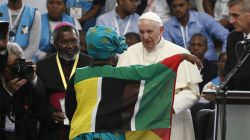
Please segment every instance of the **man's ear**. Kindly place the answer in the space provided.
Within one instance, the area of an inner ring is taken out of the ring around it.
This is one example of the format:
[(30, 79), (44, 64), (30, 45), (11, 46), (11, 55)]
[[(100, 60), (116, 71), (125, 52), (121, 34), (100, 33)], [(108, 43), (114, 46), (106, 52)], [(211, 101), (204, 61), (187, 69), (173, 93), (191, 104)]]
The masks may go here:
[(160, 30), (161, 35), (163, 35), (164, 31), (164, 26), (162, 26), (161, 25)]

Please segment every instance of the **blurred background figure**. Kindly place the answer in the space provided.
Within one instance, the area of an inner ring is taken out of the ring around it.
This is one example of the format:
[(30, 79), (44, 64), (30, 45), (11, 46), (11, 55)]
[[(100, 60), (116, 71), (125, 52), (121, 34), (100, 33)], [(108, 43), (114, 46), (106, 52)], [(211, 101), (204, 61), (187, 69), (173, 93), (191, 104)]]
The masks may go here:
[(227, 40), (228, 30), (225, 28), (212, 17), (204, 13), (191, 10), (190, 9), (191, 7), (190, 0), (173, 0), (171, 4), (171, 7), (173, 11), (173, 15), (168, 21), (164, 23), (164, 38), (167, 40), (185, 48), (187, 48), (191, 37), (196, 33), (201, 33), (205, 35), (207, 39), (208, 45), (208, 49), (205, 55), (205, 58), (209, 60), (217, 61), (218, 58), (215, 46), (213, 41), (214, 39), (218, 39), (223, 45), (221, 46), (223, 46), (221, 50), (223, 53), (226, 49), (226, 44)]
[[(102, 15), (97, 18), (97, 20), (96, 25), (100, 25), (112, 27), (116, 30), (119, 35), (124, 35), (128, 32), (134, 32), (139, 33), (138, 27), (136, 26), (138, 21), (139, 15), (135, 13), (140, 3), (140, 0), (117, 0), (117, 5), (115, 9), (115, 10), (112, 11)], [(107, 19), (111, 19), (112, 20), (107, 20)]]
[(84, 33), (86, 33), (89, 28), (94, 26), (96, 22), (96, 19), (99, 14), (101, 10), (104, 6), (105, 4), (105, 0), (66, 0), (67, 9), (70, 16), (75, 17), (79, 21), (82, 26)]
[(228, 0), (203, 0), (202, 4), (203, 2), (204, 11), (209, 14), (209, 15), (213, 17), (219, 22), (226, 28), (230, 31), (232, 31), (234, 29), (232, 24), (230, 24), (229, 20), (228, 5), (227, 7)]
[(215, 89), (214, 86), (219, 86), (220, 83), (223, 82), (225, 77), (224, 76), (224, 72), (225, 64), (227, 60), (227, 56), (226, 52), (224, 52), (220, 54), (218, 60), (217, 64), (218, 66), (218, 76), (214, 78), (209, 82), (205, 85), (204, 84), (203, 91), (205, 91), (207, 89)]
[[(197, 33), (192, 36), (189, 43), (189, 47), (188, 48), (191, 53), (192, 54), (196, 56), (201, 60), (203, 64), (203, 68), (200, 71), (203, 81), (199, 83), (199, 88), (201, 93), (204, 86), (204, 85), (211, 81), (213, 78), (217, 77), (218, 73), (218, 67), (216, 63), (212, 61), (210, 61), (205, 58), (205, 54), (208, 48), (207, 45), (207, 41), (206, 36), (200, 33)], [(197, 126), (197, 122), (196, 117), (197, 119), (197, 113), (202, 109), (214, 109), (214, 105), (213, 101), (211, 104), (209, 101), (203, 100), (205, 99), (201, 97), (198, 103), (191, 107), (191, 114), (192, 116), (195, 133), (196, 138), (198, 137)]]
[(28, 5), (23, 3), (22, 0), (9, 0), (7, 1), (9, 2), (0, 4), (0, 12), (2, 15), (0, 16), (0, 20), (8, 21), (9, 23), (10, 41), (16, 43), (20, 45), (24, 51), (24, 57), (27, 59), (31, 59), (32, 57), (36, 52), (39, 46), (40, 37), (41, 25), (41, 20), (40, 13), (34, 8)]
[(218, 73), (218, 68), (216, 63), (212, 61), (207, 60), (205, 57), (205, 53), (206, 53), (208, 49), (207, 45), (207, 41), (206, 36), (202, 35), (204, 34), (197, 33), (192, 36), (190, 40), (188, 49), (191, 53), (192, 54), (196, 56), (201, 60), (203, 64), (203, 68), (200, 71), (200, 73), (202, 77), (203, 81), (200, 83), (199, 84), (199, 88), (201, 92), (203, 88), (203, 87), (206, 83), (210, 81), (214, 78), (217, 77)]
[[(169, 0), (148, 0), (147, 1), (146, 5), (147, 4), (143, 12), (144, 13), (149, 12), (153, 12), (160, 16), (161, 19), (163, 23), (168, 20), (168, 19), (171, 15), (171, 11), (170, 7), (171, 1)], [(143, 0), (145, 1), (147, 0), (145, 0)]]

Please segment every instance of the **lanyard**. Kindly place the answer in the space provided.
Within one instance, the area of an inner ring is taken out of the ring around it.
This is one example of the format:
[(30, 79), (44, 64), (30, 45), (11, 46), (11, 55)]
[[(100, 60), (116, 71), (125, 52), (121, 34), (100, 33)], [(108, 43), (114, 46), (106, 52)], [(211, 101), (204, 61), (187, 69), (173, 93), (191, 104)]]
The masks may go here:
[[(132, 14), (129, 18), (129, 21), (128, 21), (123, 33), (124, 36), (128, 30), (128, 28), (130, 24), (133, 17), (131, 16), (133, 16)], [(121, 35), (120, 30), (118, 24), (116, 16), (114, 19), (116, 28), (118, 34)]]
[[(186, 27), (180, 26), (183, 40), (184, 48), (185, 48), (189, 47), (187, 46), (188, 34), (188, 27), (187, 25)], [(184, 28), (185, 28), (185, 29), (184, 30)]]
[(76, 0), (75, 6), (79, 6), (80, 4), (80, 0)]
[[(62, 81), (64, 86), (65, 90), (67, 89), (67, 85), (66, 81), (62, 68), (59, 58), (58, 53), (57, 54), (56, 59), (58, 67)], [(79, 59), (79, 55), (77, 55), (75, 60), (74, 63), (70, 76), (70, 78), (71, 78), (76, 69), (77, 64)]]
[(24, 5), (22, 5), (21, 9), (18, 15), (15, 20), (16, 21), (12, 21), (12, 14), (10, 9), (8, 7), (9, 16), (9, 20), (10, 24), (8, 25), (10, 25), (10, 29), (13, 30), (15, 24), (16, 26), (18, 19), (21, 20), (21, 16), (24, 9)]

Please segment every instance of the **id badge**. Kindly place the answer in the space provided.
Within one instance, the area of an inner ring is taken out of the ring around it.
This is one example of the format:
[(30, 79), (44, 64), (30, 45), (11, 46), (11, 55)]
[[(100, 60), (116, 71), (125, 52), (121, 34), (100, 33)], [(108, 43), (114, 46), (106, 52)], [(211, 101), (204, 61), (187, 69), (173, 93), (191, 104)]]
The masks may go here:
[[(4, 130), (7, 131), (11, 132), (15, 132), (15, 123), (11, 121), (7, 115), (5, 117), (5, 125)], [(11, 119), (15, 120), (15, 116), (14, 115), (10, 115)]]
[(73, 18), (80, 19), (82, 17), (83, 13), (83, 9), (80, 7), (70, 7), (70, 16), (75, 17)]
[(59, 99), (62, 111), (65, 117), (64, 121), (64, 125), (69, 125), (69, 121), (67, 117), (66, 118), (65, 107), (65, 99), (63, 98), (61, 99)]

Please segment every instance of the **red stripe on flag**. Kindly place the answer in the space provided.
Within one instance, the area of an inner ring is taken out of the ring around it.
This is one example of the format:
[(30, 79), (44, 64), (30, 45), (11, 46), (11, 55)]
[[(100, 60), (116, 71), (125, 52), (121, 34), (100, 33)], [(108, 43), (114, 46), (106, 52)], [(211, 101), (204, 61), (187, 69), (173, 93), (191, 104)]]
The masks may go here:
[(170, 57), (166, 58), (160, 62), (162, 64), (168, 67), (169, 68), (170, 68), (174, 71), (176, 72), (180, 63), (183, 61), (183, 58), (181, 54), (177, 54), (175, 55), (174, 55)]
[(170, 140), (171, 129), (169, 128), (163, 128), (159, 129), (155, 129), (151, 131), (158, 135), (161, 139), (162, 140)]

